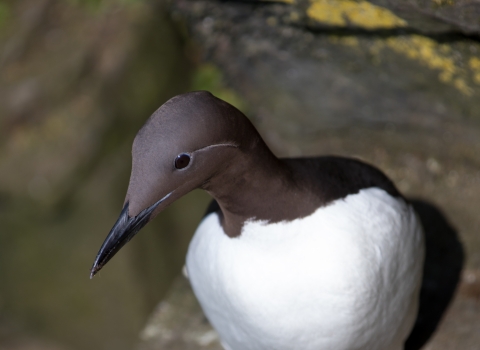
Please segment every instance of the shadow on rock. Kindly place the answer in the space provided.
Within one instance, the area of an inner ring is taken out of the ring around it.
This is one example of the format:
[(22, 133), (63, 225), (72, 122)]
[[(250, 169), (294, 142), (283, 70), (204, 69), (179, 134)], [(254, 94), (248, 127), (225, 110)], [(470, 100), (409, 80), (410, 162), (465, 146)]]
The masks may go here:
[(413, 199), (411, 203), (418, 214), (425, 231), (426, 241), (426, 254), (423, 279), (421, 288), (419, 314), (413, 329), (405, 344), (405, 350), (418, 350), (428, 341), (436, 329), (453, 296), (459, 281), (464, 259), (464, 251), (456, 231), (450, 224), (440, 210), (430, 203), (421, 200)]

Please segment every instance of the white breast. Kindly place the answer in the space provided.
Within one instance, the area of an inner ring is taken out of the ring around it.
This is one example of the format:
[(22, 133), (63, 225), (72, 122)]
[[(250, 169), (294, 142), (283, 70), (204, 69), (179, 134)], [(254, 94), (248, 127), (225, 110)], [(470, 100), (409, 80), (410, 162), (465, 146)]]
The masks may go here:
[(191, 243), (187, 257), (187, 270), (195, 293), (206, 315), (228, 348), (232, 350), (401, 350), (415, 319), (424, 257), (423, 234), (412, 208), (403, 201), (392, 197), (382, 190), (370, 188), (321, 208), (308, 217), (292, 221), (272, 224), (256, 221), (246, 223), (238, 238), (229, 238), (223, 231), (217, 214), (213, 213), (206, 217), (199, 226)]

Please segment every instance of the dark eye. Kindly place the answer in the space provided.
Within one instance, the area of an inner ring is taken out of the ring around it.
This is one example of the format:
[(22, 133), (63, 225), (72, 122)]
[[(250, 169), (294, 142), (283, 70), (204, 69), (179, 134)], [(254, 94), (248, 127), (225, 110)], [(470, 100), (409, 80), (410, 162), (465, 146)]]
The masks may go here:
[(183, 153), (183, 154), (178, 155), (175, 160), (175, 168), (178, 169), (182, 169), (188, 166), (188, 165), (190, 161), (190, 156), (187, 154)]

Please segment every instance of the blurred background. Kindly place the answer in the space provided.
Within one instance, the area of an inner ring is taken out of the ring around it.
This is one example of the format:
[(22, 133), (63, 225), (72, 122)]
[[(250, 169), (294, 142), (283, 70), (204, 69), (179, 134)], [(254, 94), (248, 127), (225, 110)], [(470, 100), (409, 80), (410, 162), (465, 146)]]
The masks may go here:
[[(179, 272), (190, 237), (203, 212), (207, 197), (201, 193), (194, 193), (173, 206), (103, 272), (93, 280), (89, 280), (89, 269), (100, 245), (120, 212), (129, 178), (131, 145), (136, 132), (152, 112), (170, 97), (193, 88), (195, 79), (204, 80), (202, 88), (211, 89), (209, 74), (195, 77), (195, 63), (184, 40), (174, 28), (161, 2), (125, 0), (16, 1), (0, 1), (1, 69), (0, 98), (0, 349), (131, 349), (140, 329), (154, 305), (159, 301), (174, 276)], [(189, 216), (179, 215), (179, 206), (190, 212)]]
[(189, 90), (207, 89), (246, 112), (279, 157), (331, 153), (355, 156), (377, 165), (395, 180), (401, 190), (409, 196), (425, 198), (439, 205), (458, 231), (467, 255), (459, 292), (438, 340), (444, 344), (461, 335), (467, 345), (461, 349), (480, 349), (474, 334), (480, 334), (480, 128), (480, 7), (476, 1), (411, 1), (411, 7), (395, 6), (396, 1), (364, 1), (330, 0), (259, 2), (201, 0), (0, 0), (0, 350), (132, 349), (154, 306), (164, 297), (183, 264), (188, 243), (210, 198), (196, 190), (170, 207), (119, 253), (93, 281), (87, 277), (95, 255), (121, 209), (129, 177), (131, 144), (136, 133), (148, 116), (170, 97)]

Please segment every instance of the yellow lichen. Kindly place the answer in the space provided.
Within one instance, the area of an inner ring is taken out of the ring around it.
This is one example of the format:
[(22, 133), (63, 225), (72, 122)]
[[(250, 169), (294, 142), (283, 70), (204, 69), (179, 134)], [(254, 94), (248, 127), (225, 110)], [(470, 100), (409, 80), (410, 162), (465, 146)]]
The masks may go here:
[(440, 81), (445, 82), (443, 83), (448, 83), (452, 81), (453, 76), (452, 72), (447, 71), (443, 71), (439, 73), (439, 77)]
[(473, 79), (475, 83), (480, 85), (480, 59), (476, 57), (472, 57), (469, 61), (469, 65), (473, 72)]
[(328, 25), (337, 26), (343, 26), (352, 25), (361, 27), (367, 29), (386, 29), (406, 26), (407, 22), (397, 16), (387, 9), (374, 5), (366, 1), (340, 0), (313, 0), (306, 13), (310, 18)]
[[(480, 85), (480, 59), (472, 57), (469, 61), (470, 72), (455, 61), (455, 54), (452, 49), (444, 44), (440, 44), (433, 40), (419, 35), (412, 35), (407, 36), (391, 37), (387, 39), (376, 39), (369, 47), (369, 51), (372, 56), (372, 63), (378, 63), (381, 59), (381, 51), (385, 49), (389, 49), (412, 60), (416, 61), (430, 69), (438, 71), (438, 78), (441, 82), (450, 84), (462, 93), (468, 96), (473, 95), (474, 89), (469, 85), (470, 75), (475, 83)], [(331, 42), (349, 46), (359, 46), (360, 44), (357, 38), (353, 37), (348, 37), (341, 39), (337, 37), (330, 37)]]
[(293, 4), (297, 1), (293, 0), (262, 0), (268, 2), (270, 1), (281, 2), (289, 4)]
[(294, 11), (293, 10), (290, 14), (290, 20), (294, 22), (296, 22), (300, 20), (300, 14), (298, 12)]
[(480, 70), (480, 59), (476, 57), (471, 57), (469, 61), (469, 66), (474, 70)]
[(471, 96), (473, 93), (473, 89), (467, 85), (466, 81), (462, 78), (456, 78), (454, 81), (454, 86), (460, 91), (466, 95)]
[(432, 0), (434, 4), (438, 6), (453, 5), (454, 3), (454, 1), (452, 0)]
[[(470, 85), (473, 78), (474, 83), (480, 85), (480, 59), (475, 57), (468, 61), (471, 72), (457, 64), (454, 53), (449, 45), (439, 43), (429, 38), (418, 35), (391, 37), (387, 39), (378, 39), (369, 49), (375, 60), (380, 62), (379, 54), (382, 49), (388, 48), (433, 70), (438, 71), (438, 78), (441, 82), (450, 84), (462, 93), (468, 96), (472, 95), (474, 91)], [(307, 10), (307, 14), (310, 18), (327, 25), (344, 27), (352, 25), (368, 29), (385, 29), (403, 27), (407, 25), (406, 21), (400, 18), (387, 9), (372, 4), (364, 0), (311, 0), (310, 6)], [(348, 46), (359, 46), (359, 40), (352, 36), (342, 38), (331, 35), (330, 42)], [(438, 4), (449, 5), (452, 0), (433, 0)]]
[(473, 78), (475, 82), (475, 83), (480, 85), (480, 73), (476, 73)]
[(329, 40), (333, 43), (339, 44), (347, 46), (358, 46), (359, 44), (358, 38), (354, 36), (346, 36), (344, 37), (334, 36), (333, 35), (329, 37)]
[[(465, 71), (457, 66), (454, 59), (450, 54), (451, 50), (447, 50), (444, 45), (438, 43), (431, 39), (417, 35), (412, 35), (407, 37), (393, 37), (386, 40), (385, 45), (396, 52), (404, 55), (410, 59), (417, 61), (431, 69), (439, 71), (439, 80), (445, 83), (452, 83), (455, 88), (467, 96), (473, 95), (473, 89), (467, 84)], [(380, 39), (378, 43), (384, 43)]]

